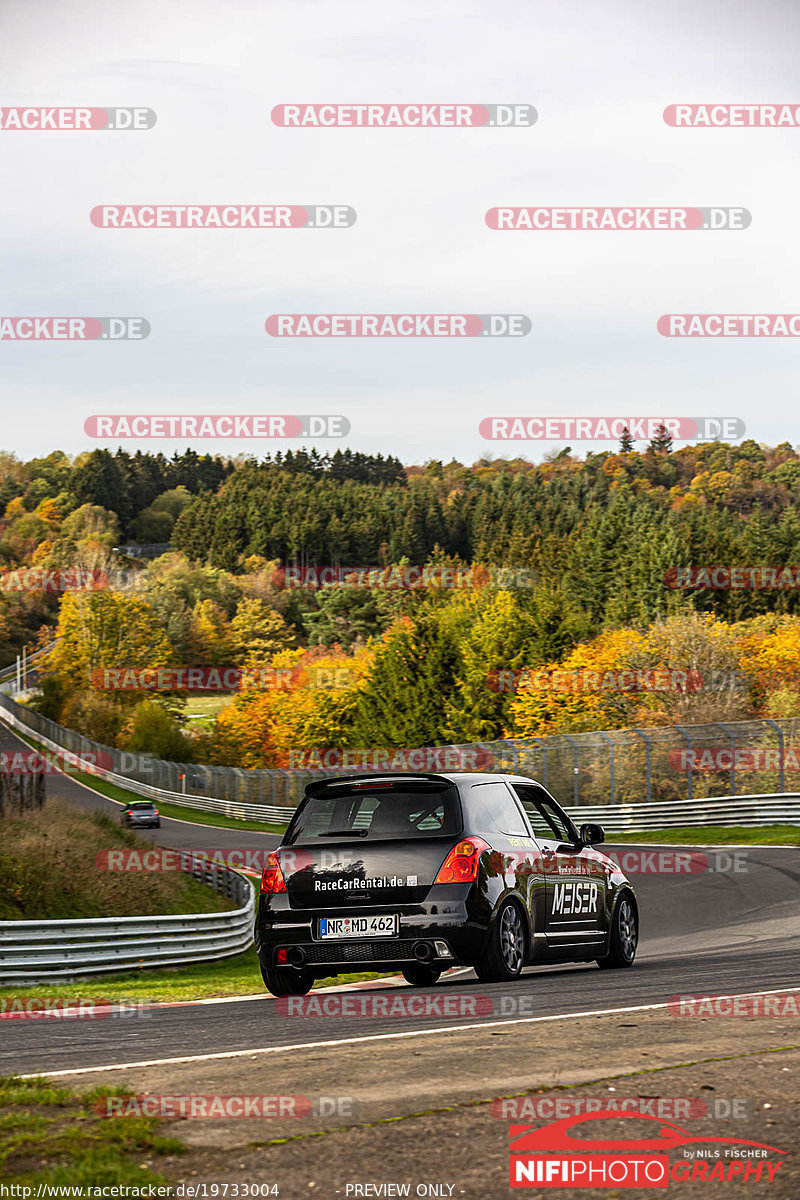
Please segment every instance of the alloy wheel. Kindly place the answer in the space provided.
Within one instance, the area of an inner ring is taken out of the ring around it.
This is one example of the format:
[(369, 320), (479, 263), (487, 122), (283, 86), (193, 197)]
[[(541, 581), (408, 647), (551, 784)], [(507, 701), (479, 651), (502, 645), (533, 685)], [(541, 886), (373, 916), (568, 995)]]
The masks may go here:
[(638, 939), (636, 920), (631, 902), (624, 898), (620, 904), (618, 915), (619, 945), (624, 956), (628, 959), (632, 959), (636, 950)]
[(522, 968), (524, 937), (521, 918), (517, 909), (513, 904), (508, 904), (503, 911), (501, 918), (500, 938), (501, 952), (505, 966), (510, 973), (515, 974)]

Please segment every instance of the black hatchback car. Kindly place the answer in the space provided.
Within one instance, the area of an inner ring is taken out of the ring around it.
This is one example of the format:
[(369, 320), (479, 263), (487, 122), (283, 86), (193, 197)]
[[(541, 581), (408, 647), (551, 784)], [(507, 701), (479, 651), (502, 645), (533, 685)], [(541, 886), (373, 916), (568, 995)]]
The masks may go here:
[(449, 966), (471, 966), (483, 981), (512, 981), (525, 966), (545, 961), (597, 961), (601, 967), (631, 967), (638, 942), (638, 907), (634, 889), (614, 861), (592, 847), (604, 840), (603, 828), (589, 823), (578, 828), (542, 786), (526, 777), (492, 774), (399, 774), (326, 778), (309, 784), (280, 846), (270, 854), (262, 876), (255, 937), (264, 983), (274, 995), (305, 994), (317, 979), (362, 969), (398, 969), (411, 985), (432, 985)]

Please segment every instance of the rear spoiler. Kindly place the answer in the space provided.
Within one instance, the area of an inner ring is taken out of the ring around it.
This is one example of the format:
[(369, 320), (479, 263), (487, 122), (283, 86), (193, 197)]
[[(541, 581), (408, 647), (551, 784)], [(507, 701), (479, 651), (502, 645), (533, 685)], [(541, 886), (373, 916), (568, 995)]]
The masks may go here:
[(452, 784), (452, 780), (446, 775), (438, 773), (415, 773), (392, 772), (387, 774), (359, 774), (340, 777), (331, 777), (313, 781), (305, 787), (305, 796), (312, 796), (334, 787), (343, 787), (356, 785), (367, 786), (378, 784), (385, 785), (397, 783), (409, 783), (418, 782), (427, 783), (434, 782), (444, 784)]

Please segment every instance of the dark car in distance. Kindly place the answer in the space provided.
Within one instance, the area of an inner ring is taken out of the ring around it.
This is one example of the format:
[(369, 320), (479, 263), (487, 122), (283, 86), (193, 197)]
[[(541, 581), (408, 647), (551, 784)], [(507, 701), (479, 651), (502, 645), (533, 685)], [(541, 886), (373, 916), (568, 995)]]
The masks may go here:
[(143, 801), (139, 802), (132, 802), (124, 807), (121, 814), (121, 823), (126, 826), (141, 828), (146, 827), (160, 827), (160, 818), (159, 811), (152, 802)]
[(595, 961), (602, 967), (623, 968), (633, 965), (639, 936), (638, 904), (633, 887), (613, 860), (593, 847), (605, 839), (601, 825), (576, 825), (544, 788), (528, 777), (494, 774), (394, 773), (326, 778), (309, 784), (279, 847), (269, 855), (262, 877), (254, 935), (264, 982), (273, 995), (306, 994), (316, 979), (364, 969), (398, 969), (413, 986), (433, 985), (450, 966), (471, 966), (482, 981), (511, 981), (527, 966), (542, 962)]

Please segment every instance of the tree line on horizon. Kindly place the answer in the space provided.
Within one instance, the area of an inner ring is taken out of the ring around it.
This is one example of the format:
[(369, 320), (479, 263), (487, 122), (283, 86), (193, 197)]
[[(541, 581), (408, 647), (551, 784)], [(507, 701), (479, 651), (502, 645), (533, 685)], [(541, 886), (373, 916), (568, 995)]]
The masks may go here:
[[(103, 594), (59, 596), (0, 592), (0, 656), (8, 663), (23, 643), (58, 641), (39, 702), (43, 712), (99, 740), (188, 760), (270, 765), (294, 737), (319, 745), (420, 745), (554, 732), (643, 719), (740, 719), (761, 714), (794, 715), (798, 698), (788, 664), (798, 655), (796, 589), (682, 592), (668, 586), (669, 572), (686, 565), (792, 566), (800, 563), (800, 455), (790, 446), (712, 443), (675, 449), (662, 437), (640, 451), (629, 448), (578, 457), (567, 447), (536, 465), (523, 458), (403, 466), (397, 459), (338, 450), (333, 456), (294, 450), (261, 459), (96, 451), (72, 459), (58, 452), (26, 463), (0, 454), (0, 568), (84, 566), (108, 570), (113, 586)], [(97, 667), (172, 665), (276, 665), (305, 674), (318, 663), (349, 674), (353, 685), (329, 691), (300, 688), (288, 696), (241, 692), (216, 720), (195, 734), (184, 716), (185, 696), (103, 695), (90, 682)], [(654, 667), (671, 659), (744, 671), (751, 683), (735, 695), (598, 703), (597, 698), (502, 694), (486, 685), (493, 672), (581, 662)], [(467, 590), (431, 586), (388, 590), (331, 586), (310, 590), (282, 588), (280, 566), (307, 565), (525, 568), (508, 580)], [(123, 559), (116, 551), (128, 539), (171, 543), (171, 552), (148, 564)], [(776, 661), (771, 684), (754, 661)]]

